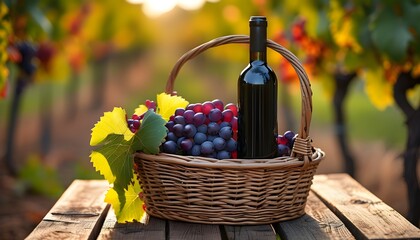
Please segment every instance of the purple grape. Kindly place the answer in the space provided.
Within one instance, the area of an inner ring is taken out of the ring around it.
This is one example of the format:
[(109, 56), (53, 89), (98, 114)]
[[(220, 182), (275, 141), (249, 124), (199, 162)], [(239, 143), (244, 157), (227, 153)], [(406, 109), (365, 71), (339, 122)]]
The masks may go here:
[(193, 109), (195, 106), (195, 104), (188, 104), (185, 110), (193, 110)]
[(173, 141), (166, 141), (163, 145), (163, 151), (166, 153), (175, 154), (177, 150), (177, 144)]
[(129, 119), (128, 118), (127, 123), (129, 127), (132, 126), (133, 126), (133, 121), (135, 120), (131, 119)]
[(201, 155), (201, 146), (199, 145), (194, 145), (191, 150), (191, 155), (193, 156), (197, 156)]
[(194, 140), (195, 144), (196, 144), (200, 145), (201, 144), (207, 140), (207, 138), (206, 134), (199, 132), (197, 132), (194, 137)]
[(223, 116), (221, 111), (217, 108), (215, 108), (211, 110), (208, 115), (209, 120), (213, 122), (217, 122), (221, 120)]
[(218, 136), (214, 135), (207, 135), (207, 140), (213, 142), (213, 140)]
[(217, 135), (220, 129), (219, 123), (218, 125), (216, 122), (210, 122), (208, 125), (208, 129), (207, 131), (209, 135)]
[(180, 147), (183, 151), (187, 152), (188, 151), (192, 148), (193, 144), (191, 140), (189, 139), (183, 139), (185, 140), (181, 141)]
[(231, 126), (230, 122), (222, 122), (219, 124), (221, 129), (224, 127), (231, 127)]
[(206, 120), (206, 116), (203, 113), (199, 112), (195, 114), (193, 118), (193, 124), (194, 122), (195, 126), (199, 126), (203, 124), (204, 124), (205, 120)]
[(183, 137), (179, 137), (181, 138), (178, 138), (177, 143), (178, 148), (181, 148), (181, 145), (182, 141), (183, 141), (187, 138)]
[(219, 132), (219, 136), (226, 140), (230, 140), (228, 139), (232, 138), (232, 133), (233, 135), (232, 128), (230, 127), (225, 127), (221, 128)]
[(183, 136), (187, 137), (188, 138), (193, 138), (194, 136), (197, 132), (197, 131), (196, 127), (192, 124), (188, 124), (184, 127), (183, 132)]
[(181, 137), (183, 136), (183, 132), (184, 126), (182, 124), (175, 124), (173, 127), (173, 133), (176, 135), (174, 136)]
[(205, 155), (212, 154), (214, 151), (214, 147), (213, 143), (209, 141), (205, 141), (205, 142), (201, 144), (201, 152)]
[(176, 142), (178, 139), (178, 138), (173, 132), (169, 132), (167, 135), (167, 141), (172, 141)]
[(216, 151), (220, 151), (224, 149), (226, 145), (226, 141), (222, 138), (220, 137), (216, 137), (213, 141), (214, 148)]
[(207, 134), (208, 126), (204, 124), (200, 125), (197, 129), (199, 133), (200, 132), (206, 134)]
[(174, 120), (175, 124), (180, 124), (185, 125), (186, 121), (185, 123), (185, 118), (182, 116), (175, 116)]
[(230, 139), (226, 142), (226, 150), (230, 152), (233, 152), (237, 150), (237, 142), (232, 138)]
[(278, 156), (289, 156), (290, 154), (290, 149), (287, 145), (279, 144), (278, 145)]
[(166, 126), (166, 127), (169, 131), (170, 132), (174, 131), (173, 130), (173, 126), (176, 124), (172, 121), (168, 121), (165, 126)]
[(295, 137), (295, 133), (289, 130), (290, 131), (287, 131), (282, 135), (287, 138), (288, 141), (293, 141), (291, 140)]
[(185, 109), (181, 108), (177, 108), (175, 111), (175, 116), (183, 116), (183, 115), (185, 111)]
[(135, 129), (139, 129), (140, 125), (140, 121), (138, 120), (133, 120), (133, 126)]
[(194, 114), (195, 114), (193, 110), (186, 110), (183, 115), (185, 120), (185, 123), (188, 124), (193, 123)]
[(231, 158), (231, 156), (230, 152), (223, 150), (224, 151), (219, 151), (217, 154), (217, 159), (227, 159)]

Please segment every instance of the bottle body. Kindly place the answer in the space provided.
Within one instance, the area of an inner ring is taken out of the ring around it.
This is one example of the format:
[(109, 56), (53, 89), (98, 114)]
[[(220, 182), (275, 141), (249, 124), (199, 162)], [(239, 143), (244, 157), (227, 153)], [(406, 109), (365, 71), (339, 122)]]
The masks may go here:
[(275, 74), (267, 64), (266, 59), (266, 24), (261, 23), (261, 18), (254, 26), (251, 17), (250, 24), (250, 63), (241, 73), (238, 80), (238, 158), (272, 158), (276, 156), (277, 148), (276, 138), (277, 134), (277, 79)]

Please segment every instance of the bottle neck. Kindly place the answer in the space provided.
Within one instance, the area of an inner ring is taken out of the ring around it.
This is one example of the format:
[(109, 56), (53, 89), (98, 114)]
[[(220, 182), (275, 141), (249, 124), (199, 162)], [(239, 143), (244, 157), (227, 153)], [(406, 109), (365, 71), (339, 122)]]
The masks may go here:
[(266, 62), (266, 54), (265, 50), (264, 52), (256, 52), (250, 51), (250, 62), (257, 61), (257, 60), (261, 61)]
[(250, 23), (250, 62), (257, 60), (261, 61), (266, 62), (266, 52), (267, 30), (267, 23), (264, 18), (262, 22), (260, 18), (256, 21), (251, 20)]

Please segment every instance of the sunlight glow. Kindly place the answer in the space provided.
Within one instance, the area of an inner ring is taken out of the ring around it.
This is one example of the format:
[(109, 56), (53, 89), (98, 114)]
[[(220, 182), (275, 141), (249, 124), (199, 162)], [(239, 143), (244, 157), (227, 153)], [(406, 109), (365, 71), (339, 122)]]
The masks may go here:
[(125, 0), (129, 3), (134, 4), (143, 4), (142, 9), (145, 14), (150, 17), (154, 18), (166, 13), (174, 9), (177, 5), (183, 9), (191, 11), (196, 10), (202, 7), (206, 1), (209, 2), (217, 2), (220, 0)]
[(151, 0), (145, 0), (143, 4), (143, 10), (146, 15), (150, 17), (156, 17), (161, 15), (172, 10), (177, 4), (179, 2), (176, 0), (165, 0), (161, 1)]
[(196, 10), (200, 8), (204, 5), (205, 1), (206, 0), (178, 0), (178, 5), (182, 8), (186, 10)]

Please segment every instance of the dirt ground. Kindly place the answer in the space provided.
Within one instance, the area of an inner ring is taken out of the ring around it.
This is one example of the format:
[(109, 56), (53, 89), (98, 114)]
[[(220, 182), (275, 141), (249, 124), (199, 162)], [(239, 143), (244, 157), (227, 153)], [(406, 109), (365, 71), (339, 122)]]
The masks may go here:
[[(125, 83), (123, 87), (118, 81), (109, 80), (106, 89), (105, 100), (101, 107), (95, 110), (89, 109), (89, 88), (83, 88), (78, 101), (79, 110), (73, 119), (69, 120), (65, 113), (65, 103), (63, 99), (54, 103), (54, 113), (52, 125), (52, 137), (53, 141), (50, 152), (42, 158), (45, 164), (56, 169), (63, 180), (63, 185), (68, 186), (73, 179), (67, 170), (70, 165), (77, 161), (90, 168), (89, 158), (90, 146), (89, 148), (90, 130), (104, 112), (110, 110), (115, 106), (124, 106), (127, 94), (127, 89), (139, 89), (148, 83), (147, 73), (141, 76), (137, 73), (145, 66), (140, 62), (135, 62), (125, 73)], [(403, 215), (406, 215), (407, 209), (406, 189), (402, 176), (402, 160), (397, 149), (387, 149), (381, 142), (351, 142), (351, 147), (355, 155), (357, 173), (356, 178), (361, 184)], [(55, 203), (56, 199), (21, 191), (16, 180), (8, 176), (2, 162), (0, 168), (0, 239), (24, 239), (42, 219), (47, 212)], [(35, 118), (30, 121), (21, 118), (18, 123), (15, 151), (15, 159), (18, 164), (22, 164), (30, 154), (39, 152), (39, 118)], [(343, 172), (343, 165), (331, 129), (312, 129), (311, 135), (314, 140), (314, 146), (319, 147), (326, 152), (327, 156), (320, 165), (317, 174)], [(0, 146), (5, 146), (5, 123), (0, 122)], [(0, 149), (0, 155), (4, 154), (3, 149)]]

